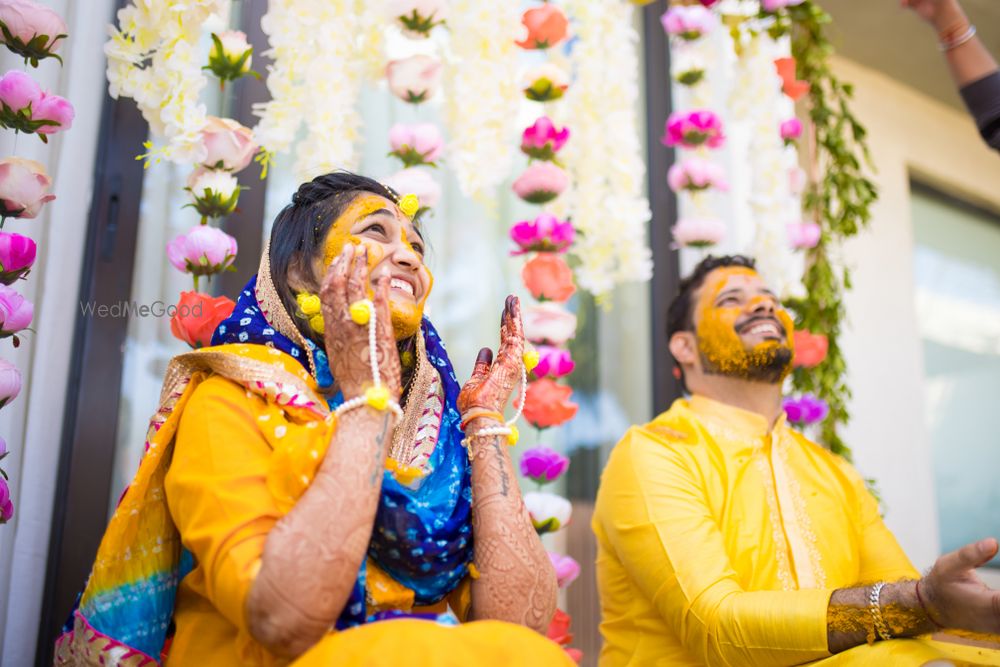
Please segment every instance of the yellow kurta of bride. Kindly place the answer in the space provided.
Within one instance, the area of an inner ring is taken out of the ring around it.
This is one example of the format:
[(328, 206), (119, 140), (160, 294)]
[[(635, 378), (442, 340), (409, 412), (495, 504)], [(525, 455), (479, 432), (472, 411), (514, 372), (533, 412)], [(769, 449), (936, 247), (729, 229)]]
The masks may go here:
[(995, 652), (927, 640), (894, 640), (861, 647), (828, 658), (826, 612), (831, 591), (865, 582), (890, 581), (919, 576), (880, 517), (878, 506), (859, 475), (846, 461), (804, 438), (781, 419), (771, 432), (762, 416), (698, 396), (680, 401), (650, 423), (630, 429), (614, 449), (602, 477), (593, 522), (598, 544), (597, 575), (603, 613), (601, 666), (795, 665), (827, 658), (822, 664), (874, 664), (915, 665), (947, 655), (978, 664), (997, 664)]

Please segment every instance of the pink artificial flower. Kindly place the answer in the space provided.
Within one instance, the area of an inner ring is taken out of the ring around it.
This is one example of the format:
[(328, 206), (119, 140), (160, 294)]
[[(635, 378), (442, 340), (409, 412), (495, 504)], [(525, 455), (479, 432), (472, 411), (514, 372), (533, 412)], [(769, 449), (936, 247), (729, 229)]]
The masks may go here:
[(676, 245), (680, 247), (696, 247), (701, 248), (714, 245), (722, 241), (726, 234), (726, 226), (722, 221), (713, 219), (695, 219), (689, 218), (680, 220), (671, 229)]
[(546, 49), (554, 46), (565, 40), (569, 32), (569, 21), (562, 9), (554, 4), (545, 4), (526, 10), (521, 18), (527, 32), (526, 38), (514, 43), (525, 49)]
[(548, 376), (558, 379), (572, 373), (576, 366), (569, 350), (547, 345), (540, 345), (535, 348), (539, 354), (539, 360), (532, 372), (537, 378)]
[(26, 299), (12, 288), (6, 285), (0, 285), (0, 338), (10, 336), (28, 327), (33, 319), (33, 304)]
[(410, 167), (402, 170), (385, 179), (384, 183), (401, 195), (414, 194), (418, 198), (420, 209), (436, 207), (442, 195), (442, 189), (440, 185), (431, 175), (427, 168), (417, 167)]
[(575, 238), (575, 231), (570, 221), (561, 221), (554, 215), (547, 213), (542, 213), (532, 221), (521, 221), (512, 226), (510, 230), (510, 237), (519, 246), (519, 250), (512, 251), (511, 255), (518, 255), (533, 251), (540, 252), (565, 252), (573, 242)]
[(437, 158), (441, 156), (444, 148), (444, 140), (437, 125), (430, 123), (405, 124), (397, 123), (390, 128), (389, 135), (389, 140), (393, 155), (401, 159), (407, 167), (423, 164), (433, 164)]
[(821, 230), (820, 225), (814, 222), (804, 222), (800, 223), (792, 223), (787, 225), (787, 229), (789, 241), (792, 247), (798, 249), (806, 249), (815, 247), (819, 242), (821, 238)]
[(761, 0), (761, 6), (764, 11), (769, 12), (775, 12), (783, 8), (800, 4), (805, 0)]
[(711, 32), (718, 25), (714, 14), (705, 7), (696, 5), (690, 6), (678, 5), (671, 6), (661, 18), (661, 22), (666, 33), (687, 40), (695, 40)]
[(6, 73), (0, 80), (0, 103), (16, 112), (31, 106), (35, 108), (42, 97), (43, 93), (38, 83), (29, 75), (19, 70), (13, 70)]
[(547, 553), (556, 572), (558, 586), (562, 589), (566, 587), (578, 578), (581, 570), (580, 565), (571, 557), (567, 555), (563, 555), (552, 552)]
[(553, 302), (548, 302), (529, 305), (522, 310), (524, 336), (535, 345), (544, 344), (559, 346), (564, 344), (575, 335), (577, 323), (577, 317), (566, 310), (561, 304)]
[(37, 245), (31, 238), (15, 233), (0, 231), (0, 283), (8, 285), (27, 274), (36, 259)]
[(823, 399), (807, 393), (797, 398), (790, 397), (784, 398), (782, 406), (786, 414), (787, 421), (799, 425), (807, 425), (823, 421), (829, 413), (829, 406)]
[(13, 517), (13, 505), (10, 496), (7, 480), (2, 476), (0, 476), (0, 524), (6, 523)]
[(711, 8), (713, 6), (718, 3), (719, 0), (700, 0), (700, 2), (703, 6), (707, 8)]
[(418, 54), (406, 58), (390, 61), (386, 68), (386, 75), (391, 93), (403, 101), (415, 104), (423, 102), (433, 96), (440, 86), (443, 66), (441, 61), (428, 55)]
[(563, 302), (567, 301), (576, 291), (572, 271), (564, 259), (556, 253), (540, 253), (524, 264), (522, 268), (522, 280), (525, 286), (536, 300)]
[(548, 447), (537, 447), (525, 450), (522, 454), (520, 460), (520, 468), (522, 475), (540, 484), (552, 482), (559, 478), (569, 466), (569, 459)]
[(403, 32), (406, 36), (415, 39), (427, 38), (436, 25), (444, 24), (447, 13), (447, 0), (388, 0), (386, 14), (393, 19), (398, 21)]
[(232, 264), (237, 254), (237, 243), (235, 238), (216, 228), (208, 225), (198, 225), (186, 234), (181, 234), (167, 244), (167, 257), (171, 264), (179, 270), (196, 276), (211, 275), (224, 270)]
[(780, 134), (782, 139), (788, 144), (801, 137), (803, 130), (803, 125), (799, 119), (794, 117), (785, 121), (780, 124)]
[(551, 162), (541, 162), (530, 165), (513, 184), (512, 189), (522, 199), (530, 203), (537, 204), (545, 203), (558, 197), (569, 185), (569, 177), (565, 171)]
[(20, 391), (22, 386), (22, 377), (20, 371), (10, 362), (0, 358), (0, 407), (4, 406), (12, 400), (16, 398)]
[(52, 183), (42, 164), (33, 160), (15, 157), (0, 159), (0, 217), (35, 218), (45, 203), (55, 199), (55, 195), (47, 193)]
[(526, 97), (532, 101), (543, 102), (555, 101), (563, 96), (569, 85), (569, 75), (561, 68), (552, 62), (546, 62), (528, 69), (521, 77), (521, 87)]
[(688, 158), (671, 166), (668, 171), (667, 180), (669, 187), (676, 192), (687, 190), (699, 191), (714, 187), (723, 191), (728, 190), (728, 184), (725, 177), (724, 169), (717, 163), (699, 158)]
[(75, 115), (75, 110), (69, 101), (57, 95), (43, 93), (41, 98), (33, 108), (31, 116), (33, 121), (45, 120), (52, 121), (52, 123), (43, 125), (35, 131), (41, 134), (52, 134), (70, 129)]
[(530, 126), (524, 130), (522, 137), (521, 150), (531, 158), (543, 160), (552, 160), (565, 144), (570, 136), (569, 128), (557, 129), (550, 119), (546, 116), (541, 116)]
[(660, 141), (667, 146), (681, 146), (685, 148), (694, 148), (703, 145), (713, 149), (723, 146), (725, 139), (723, 132), (722, 122), (719, 116), (710, 110), (677, 111), (670, 115), (666, 123), (665, 134)]
[(233, 172), (239, 172), (250, 164), (257, 149), (252, 130), (232, 119), (209, 116), (201, 132), (201, 138), (205, 151), (205, 157), (202, 162), (203, 166), (209, 169), (220, 169)]
[[(42, 58), (55, 52), (61, 44), (61, 38), (67, 35), (67, 26), (59, 14), (47, 7), (31, 0), (0, 0), (0, 22), (4, 27), (2, 40), (11, 50), (25, 58)], [(33, 45), (32, 41), (41, 36), (46, 38)]]

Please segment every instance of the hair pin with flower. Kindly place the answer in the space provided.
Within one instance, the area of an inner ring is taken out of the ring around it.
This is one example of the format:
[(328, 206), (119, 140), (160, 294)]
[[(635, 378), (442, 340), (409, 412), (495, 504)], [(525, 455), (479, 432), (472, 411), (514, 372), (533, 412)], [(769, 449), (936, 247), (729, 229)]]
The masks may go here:
[(398, 201), (398, 205), (401, 211), (409, 218), (413, 219), (420, 209), (420, 205), (419, 198), (413, 192), (402, 196)]

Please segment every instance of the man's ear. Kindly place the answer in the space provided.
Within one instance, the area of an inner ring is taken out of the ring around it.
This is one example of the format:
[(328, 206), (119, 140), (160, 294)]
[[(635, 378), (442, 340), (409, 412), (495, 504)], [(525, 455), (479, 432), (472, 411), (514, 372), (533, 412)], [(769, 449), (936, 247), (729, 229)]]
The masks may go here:
[(693, 332), (685, 331), (678, 331), (671, 336), (668, 346), (670, 352), (676, 362), (682, 366), (694, 364), (698, 357), (698, 352), (696, 336)]

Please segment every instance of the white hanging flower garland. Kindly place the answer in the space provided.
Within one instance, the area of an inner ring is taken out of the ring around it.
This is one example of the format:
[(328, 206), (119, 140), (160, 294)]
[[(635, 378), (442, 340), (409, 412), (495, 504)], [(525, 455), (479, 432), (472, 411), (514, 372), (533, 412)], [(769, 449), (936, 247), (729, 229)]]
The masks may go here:
[(150, 143), (148, 156), (180, 163), (196, 163), (202, 159), (204, 150), (200, 134), (206, 122), (207, 112), (199, 97), (208, 80), (200, 68), (204, 59), (200, 53), (198, 43), (203, 24), (214, 15), (224, 21), (228, 20), (231, 0), (160, 0), (129, 5), (118, 11), (118, 27), (114, 28), (104, 50), (108, 58), (107, 75), (111, 97), (129, 97), (135, 100), (154, 137), (165, 140), (165, 145), (154, 148)]
[(576, 76), (566, 95), (567, 123), (574, 133), (565, 151), (566, 163), (576, 189), (570, 198), (573, 224), (580, 233), (572, 250), (581, 261), (575, 272), (578, 285), (600, 297), (608, 294), (617, 284), (651, 279), (652, 259), (647, 240), (646, 225), (651, 216), (645, 192), (646, 184), (641, 133), (637, 115), (640, 65), (638, 55), (639, 36), (633, 26), (634, 5), (622, 2), (594, 2), (590, 0), (566, 0), (564, 7), (575, 18), (574, 31), (580, 39), (574, 44), (571, 59)]
[(517, 83), (518, 51), (514, 41), (519, 38), (521, 10), (518, 3), (474, 0), (453, 0), (450, 4), (447, 22), (450, 48), (445, 60), (445, 84), (447, 88), (444, 113), (446, 127), (452, 140), (447, 151), (448, 166), (454, 171), (463, 193), (467, 196), (492, 202), (493, 191), (510, 173), (518, 128), (517, 110), (521, 104), (522, 94)]

